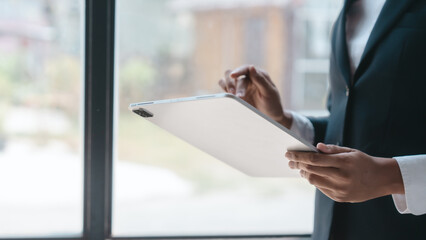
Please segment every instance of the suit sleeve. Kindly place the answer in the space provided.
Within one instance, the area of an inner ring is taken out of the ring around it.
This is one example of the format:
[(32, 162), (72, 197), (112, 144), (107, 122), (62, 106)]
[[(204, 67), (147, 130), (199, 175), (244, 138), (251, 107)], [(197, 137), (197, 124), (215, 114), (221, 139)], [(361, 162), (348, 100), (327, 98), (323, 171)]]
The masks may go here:
[[(314, 129), (314, 145), (315, 145), (320, 142), (324, 142), (326, 132), (328, 124), (328, 120), (329, 118), (328, 116), (326, 117), (308, 117), (312, 124)], [(329, 93), (327, 101), (327, 108), (330, 113), (331, 110), (331, 104), (332, 98), (331, 93)]]

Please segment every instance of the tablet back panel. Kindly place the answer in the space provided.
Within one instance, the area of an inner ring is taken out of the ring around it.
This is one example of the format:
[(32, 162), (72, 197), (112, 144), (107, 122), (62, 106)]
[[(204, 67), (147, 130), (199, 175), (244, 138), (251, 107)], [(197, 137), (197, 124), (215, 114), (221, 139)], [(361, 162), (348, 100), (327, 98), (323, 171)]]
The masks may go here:
[(247, 103), (233, 95), (227, 94), (219, 94), (205, 96), (131, 104), (129, 108), (149, 121), (155, 124), (192, 145), (248, 175), (259, 177), (288, 177), (297, 176), (298, 172), (288, 167), (288, 161), (284, 156), (287, 149), (306, 151), (316, 151), (313, 146), (301, 139), (297, 139), (294, 134)]

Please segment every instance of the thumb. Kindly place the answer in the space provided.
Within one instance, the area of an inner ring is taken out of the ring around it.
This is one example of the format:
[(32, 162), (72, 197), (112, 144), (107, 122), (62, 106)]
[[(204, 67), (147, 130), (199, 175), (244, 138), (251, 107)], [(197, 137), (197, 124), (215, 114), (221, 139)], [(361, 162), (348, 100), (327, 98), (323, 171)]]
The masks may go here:
[(327, 145), (323, 143), (318, 143), (317, 146), (317, 148), (320, 152), (330, 154), (343, 153), (348, 152), (352, 152), (353, 150), (353, 149), (345, 147), (341, 147), (336, 145), (331, 145), (327, 144)]

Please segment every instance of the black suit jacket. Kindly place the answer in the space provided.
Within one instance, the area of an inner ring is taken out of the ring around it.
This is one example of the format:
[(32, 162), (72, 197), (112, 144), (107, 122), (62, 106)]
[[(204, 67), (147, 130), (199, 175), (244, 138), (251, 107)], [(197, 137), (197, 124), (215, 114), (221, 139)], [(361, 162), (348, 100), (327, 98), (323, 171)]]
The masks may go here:
[[(374, 156), (389, 157), (426, 153), (426, 0), (387, 0), (368, 41), (359, 66), (353, 77), (350, 73), (345, 34), (345, 6), (335, 25), (332, 36), (332, 53), (330, 59), (330, 91), (329, 104), (330, 116), (326, 118), (311, 118), (315, 131), (315, 140), (333, 144), (342, 145), (357, 149)], [(391, 195), (360, 203), (336, 203), (317, 190), (316, 198), (313, 240), (340, 239), (375, 239), (426, 239), (426, 215), (418, 216), (397, 213)]]

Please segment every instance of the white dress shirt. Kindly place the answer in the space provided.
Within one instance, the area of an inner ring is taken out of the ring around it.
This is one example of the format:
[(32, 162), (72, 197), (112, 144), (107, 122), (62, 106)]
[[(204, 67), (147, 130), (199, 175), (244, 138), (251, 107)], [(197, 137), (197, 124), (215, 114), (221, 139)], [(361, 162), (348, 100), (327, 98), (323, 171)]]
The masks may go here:
[[(351, 73), (353, 74), (358, 66), (369, 37), (386, 0), (357, 0), (349, 7), (346, 17), (346, 34)], [(416, 215), (426, 214), (426, 154), (424, 155), (414, 155), (410, 156), (394, 157), (399, 165), (402, 176), (405, 192), (405, 194), (393, 194), (392, 196), (397, 210), (401, 213), (410, 213)], [(294, 120), (290, 129), (300, 136), (313, 143), (314, 141), (314, 128), (311, 122), (304, 116), (291, 111)]]

